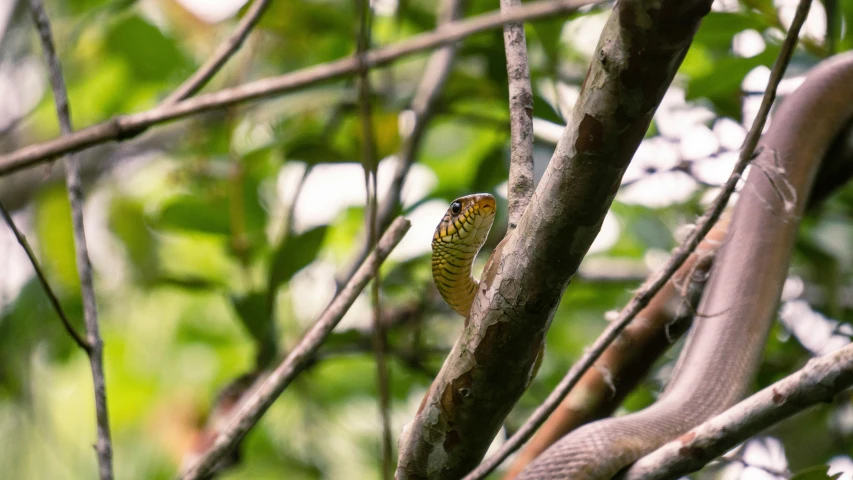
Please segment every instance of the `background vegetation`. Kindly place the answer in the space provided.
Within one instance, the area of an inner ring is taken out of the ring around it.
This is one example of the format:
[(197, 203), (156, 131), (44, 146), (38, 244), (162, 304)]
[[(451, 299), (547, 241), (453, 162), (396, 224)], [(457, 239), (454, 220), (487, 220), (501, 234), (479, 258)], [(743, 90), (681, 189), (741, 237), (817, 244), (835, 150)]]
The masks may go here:
[[(349, 79), (318, 84), (285, 95), (157, 127), (132, 141), (98, 147), (82, 154), (86, 180), (86, 213), (105, 347), (106, 375), (117, 479), (173, 478), (186, 455), (204, 441), (201, 429), (224, 387), (287, 351), (328, 302), (364, 242), (364, 187), (355, 81)], [(539, 404), (605, 323), (606, 313), (623, 305), (648, 272), (677, 244), (678, 229), (700, 214), (710, 193), (726, 178), (766, 80), (794, 5), (766, 0), (719, 1), (707, 17), (628, 174), (601, 235), (566, 294), (547, 338), (548, 354), (537, 379), (506, 421), (510, 432)], [(383, 318), (389, 330), (393, 434), (409, 421), (462, 326), (462, 320), (443, 303), (432, 285), (428, 255), (432, 231), (450, 200), (475, 191), (498, 194), (500, 212), (487, 249), (493, 247), (505, 232), (509, 140), (506, 63), (502, 33), (496, 30), (464, 39), (431, 119), (404, 192), (404, 212), (414, 226), (382, 271)], [(91, 379), (86, 356), (67, 336), (12, 235), (3, 226), (0, 239), (0, 478), (93, 478), (96, 471)], [(67, 0), (46, 2), (68, 88), (73, 122), (78, 128), (154, 106), (198, 67), (233, 29), (242, 12), (217, 18), (173, 0)], [(310, 369), (299, 377), (243, 443), (241, 463), (222, 478), (378, 478), (380, 446), (374, 359), (371, 352), (369, 301), (365, 293), (322, 349)], [(847, 188), (809, 215), (799, 236), (794, 266), (756, 385), (764, 386), (800, 367), (811, 357), (850, 342), (853, 314), (853, 190)], [(245, 45), (208, 87), (210, 91), (352, 55), (358, 29), (355, 2), (338, 0), (274, 1)], [(608, 8), (527, 23), (535, 113), (537, 175), (541, 173), (583, 78)], [(0, 32), (0, 152), (57, 136), (59, 129), (39, 42), (25, 1), (9, 0)], [(68, 203), (58, 164), (0, 178), (0, 200), (12, 207), (77, 329), (84, 330)], [(779, 425), (739, 454), (747, 463), (729, 462), (731, 472), (752, 464), (796, 472), (829, 462), (853, 472), (853, 405), (849, 394)], [(397, 152), (411, 125), (409, 106), (429, 53), (409, 57), (371, 73), (371, 98), (381, 193), (387, 188)], [(853, 2), (815, 2), (803, 41), (789, 69), (788, 93), (802, 74), (829, 54), (853, 48)], [(389, 44), (436, 27), (435, 2), (382, 0), (374, 3), (373, 46)], [(671, 355), (625, 404), (624, 410), (640, 409), (652, 401), (672, 366)], [(497, 9), (497, 2), (471, 0), (464, 6), (465, 17)]]

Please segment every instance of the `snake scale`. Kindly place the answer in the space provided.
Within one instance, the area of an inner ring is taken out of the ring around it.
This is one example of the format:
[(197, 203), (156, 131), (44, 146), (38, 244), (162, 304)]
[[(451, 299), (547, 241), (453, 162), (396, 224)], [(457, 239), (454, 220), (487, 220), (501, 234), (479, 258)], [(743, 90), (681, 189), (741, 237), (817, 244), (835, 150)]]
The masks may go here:
[(432, 243), (432, 270), (434, 281), (441, 296), (457, 313), (467, 318), (477, 291), (478, 282), (472, 277), (472, 268), (474, 259), (484, 243), (494, 221), (496, 206), (494, 196), (487, 194), (473, 194), (454, 200), (436, 228)]
[[(754, 291), (758, 297), (778, 300), (787, 271), (799, 220), (815, 173), (833, 138), (853, 119), (853, 53), (836, 56), (813, 69), (802, 86), (781, 104), (762, 142), (765, 151), (764, 166), (751, 170), (732, 221), (731, 233), (718, 258), (701, 312), (715, 312), (697, 319), (672, 378), (660, 399), (647, 409), (621, 417), (602, 420), (584, 426), (558, 441), (522, 472), (519, 479), (572, 480), (608, 479), (641, 457), (737, 402), (750, 388), (776, 308), (775, 301), (752, 301), (742, 298), (742, 291)], [(432, 270), (439, 293), (454, 310), (467, 318), (477, 293), (478, 282), (471, 277), (472, 262), (485, 240), (495, 216), (495, 200), (490, 194), (474, 194), (455, 200), (434, 232)], [(789, 185), (792, 199), (780, 193), (780, 184)], [(737, 275), (746, 265), (752, 270), (747, 275)], [(755, 235), (754, 231), (769, 231), (775, 235)]]

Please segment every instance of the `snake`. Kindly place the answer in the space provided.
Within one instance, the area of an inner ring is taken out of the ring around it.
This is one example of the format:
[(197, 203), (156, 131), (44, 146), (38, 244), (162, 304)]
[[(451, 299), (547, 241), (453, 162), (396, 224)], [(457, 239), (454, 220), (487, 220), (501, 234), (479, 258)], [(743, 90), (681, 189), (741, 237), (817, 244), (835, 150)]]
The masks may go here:
[[(764, 344), (773, 321), (793, 249), (796, 232), (816, 170), (833, 140), (853, 118), (853, 52), (835, 56), (814, 68), (797, 91), (784, 100), (774, 115), (767, 133), (762, 140), (763, 153), (753, 162), (763, 161), (762, 165), (752, 168), (734, 210), (729, 236), (722, 246), (693, 330), (688, 338), (672, 378), (658, 401), (641, 411), (588, 424), (568, 434), (545, 451), (516, 478), (526, 480), (591, 480), (608, 479), (666, 442), (674, 439), (740, 400), (748, 391), (759, 364)], [(744, 298), (743, 292), (752, 292), (753, 297)], [(755, 232), (774, 232), (770, 235), (762, 235)]]
[[(432, 243), (432, 271), (434, 282), (441, 296), (448, 305), (467, 320), (477, 293), (479, 282), (473, 278), (473, 262), (486, 240), (495, 218), (496, 205), (494, 196), (486, 193), (477, 193), (458, 198), (451, 203), (435, 230)], [(526, 382), (527, 387), (539, 372), (545, 353), (545, 345), (541, 344)]]
[(494, 222), (496, 211), (495, 197), (486, 193), (480, 193), (459, 197), (451, 203), (435, 230), (432, 242), (432, 274), (437, 289), (444, 300), (454, 311), (467, 318), (476, 295), (479, 282), (473, 278), (472, 272), (474, 259), (482, 247)]
[[(749, 282), (759, 283), (760, 298), (779, 298), (793, 247), (793, 238), (808, 195), (781, 198), (780, 183), (787, 183), (791, 192), (807, 192), (814, 178), (816, 166), (826, 153), (832, 140), (853, 117), (853, 54), (837, 55), (814, 69), (802, 86), (783, 103), (762, 142), (763, 149), (772, 152), (770, 166), (753, 169), (736, 208), (730, 229), (733, 233), (722, 250), (700, 311), (723, 313), (701, 315), (689, 337), (672, 378), (658, 401), (644, 410), (621, 417), (594, 422), (574, 431), (553, 445), (517, 477), (523, 480), (602, 480), (611, 478), (621, 470), (656, 448), (732, 405), (745, 395), (759, 364), (763, 345), (776, 312), (776, 302), (738, 301), (741, 291), (756, 290)], [(477, 294), (479, 283), (472, 275), (473, 262), (485, 242), (495, 218), (496, 207), (493, 195), (479, 193), (458, 198), (451, 203), (435, 230), (432, 243), (432, 271), (437, 290), (451, 308), (467, 319)], [(774, 160), (779, 174), (792, 180), (770, 179)], [(794, 202), (790, 212), (787, 205), (772, 209), (771, 200), (777, 203)], [(771, 236), (749, 234), (763, 229), (776, 232)], [(747, 263), (751, 271), (745, 275), (736, 275)], [(743, 200), (752, 193), (758, 201)]]

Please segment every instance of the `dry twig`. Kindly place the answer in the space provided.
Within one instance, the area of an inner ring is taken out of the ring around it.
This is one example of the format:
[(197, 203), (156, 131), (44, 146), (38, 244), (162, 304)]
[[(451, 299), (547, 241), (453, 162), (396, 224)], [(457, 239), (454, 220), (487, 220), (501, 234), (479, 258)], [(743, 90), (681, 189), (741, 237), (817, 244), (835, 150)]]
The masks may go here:
[[(198, 96), (170, 105), (162, 105), (140, 113), (118, 116), (104, 122), (79, 130), (73, 134), (30, 145), (0, 156), (0, 175), (5, 175), (21, 169), (45, 162), (55, 157), (107, 142), (124, 140), (151, 126), (235, 104), (277, 95), (320, 82), (342, 77), (358, 72), (359, 60), (354, 57), (347, 57), (287, 74), (260, 80)], [(603, 0), (542, 0), (514, 9), (512, 13), (504, 16), (499, 12), (485, 14), (468, 20), (450, 23), (441, 29), (419, 35), (390, 46), (367, 52), (364, 57), (364, 62), (368, 68), (375, 68), (389, 63), (401, 57), (451, 43), (476, 33), (496, 28), (507, 22), (537, 19), (573, 11), (583, 6), (603, 3)]]
[[(365, 245), (371, 250), (376, 249), (377, 229), (378, 190), (377, 186), (378, 160), (376, 156), (375, 137), (372, 120), (371, 91), (368, 69), (363, 62), (365, 52), (369, 49), (371, 41), (372, 12), (368, 0), (358, 0), (357, 5), (360, 25), (357, 40), (357, 51), (356, 55), (360, 62), (357, 81), (358, 91), (358, 106), (362, 136), (362, 162), (365, 176), (366, 208), (368, 212), (366, 225), (368, 239)], [(381, 321), (380, 286), (381, 282), (379, 264), (375, 264), (371, 289), (372, 317), (372, 342), (377, 372), (377, 388), (379, 399), (378, 405), (382, 430), (381, 436), (382, 456), (381, 465), (382, 479), (388, 480), (392, 479), (392, 439), (390, 413), (389, 372), (386, 359), (387, 339), (385, 328)]]
[(212, 446), (199, 460), (183, 473), (182, 480), (195, 480), (203, 477), (229, 452), (234, 449), (239, 442), (260, 419), (266, 411), (293, 380), (310, 362), (322, 344), (370, 280), (377, 266), (382, 263), (410, 227), (409, 221), (399, 216), (378, 242), (376, 250), (367, 258), (347, 284), (335, 297), (320, 317), (308, 330), (302, 339), (287, 356), (245, 402), (239, 412), (221, 432)]
[[(80, 281), (84, 316), (87, 333), (88, 355), (93, 378), (97, 431), (97, 439), (96, 448), (101, 480), (109, 480), (113, 479), (112, 447), (107, 404), (105, 378), (103, 360), (103, 345), (99, 330), (98, 315), (93, 283), (93, 274), (87, 247), (83, 215), (84, 202), (79, 165), (73, 155), (69, 155), (66, 160), (66, 183), (71, 210), (77, 268)], [(41, 0), (31, 0), (31, 9), (35, 25), (37, 27), (50, 73), (50, 77), (57, 113), (62, 134), (66, 138), (73, 135), (67, 93), (59, 61), (54, 46), (49, 20)]]
[(50, 302), (60, 319), (64, 327), (69, 334), (80, 348), (89, 353), (91, 348), (86, 341), (74, 328), (71, 324), (55, 293), (51, 287), (32, 250), (28, 242), (22, 232), (18, 229), (5, 205), (0, 201), (0, 213), (9, 227), (18, 242), (24, 250), (34, 270), (39, 281), (46, 293)]
[[(510, 109), (510, 127), (511, 137), (508, 188), (508, 230), (515, 229), (533, 194), (534, 186), (533, 103), (533, 96), (530, 78), (524, 26), (522, 22), (513, 22), (504, 24), (503, 32), (507, 63)], [(521, 0), (500, 0), (501, 12), (508, 13), (522, 5)]]
[[(417, 87), (410, 106), (413, 122), (411, 132), (403, 139), (398, 156), (396, 169), (387, 193), (379, 211), (377, 224), (379, 231), (384, 231), (394, 217), (401, 202), (402, 191), (405, 180), (414, 161), (426, 128), (434, 112), (434, 107), (444, 85), (456, 54), (456, 44), (450, 44), (432, 53), (426, 63), (421, 81)], [(437, 17), (440, 27), (460, 17), (460, 0), (442, 0), (439, 4)], [(370, 251), (369, 247), (366, 243), (361, 251), (356, 255), (344, 278), (348, 278)]]
[(271, 2), (271, 0), (255, 0), (255, 1), (238, 24), (237, 28), (227, 40), (220, 44), (214, 52), (200, 68), (195, 72), (164, 100), (161, 105), (172, 105), (193, 95), (206, 85), (209, 81), (239, 49)]

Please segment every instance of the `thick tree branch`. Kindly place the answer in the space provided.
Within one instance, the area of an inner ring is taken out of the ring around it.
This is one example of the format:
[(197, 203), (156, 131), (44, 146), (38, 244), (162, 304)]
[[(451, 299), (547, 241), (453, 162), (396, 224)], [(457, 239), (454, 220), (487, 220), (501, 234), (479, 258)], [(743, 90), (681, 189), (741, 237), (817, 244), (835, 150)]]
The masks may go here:
[[(124, 140), (151, 126), (207, 111), (262, 98), (278, 95), (320, 82), (350, 75), (358, 71), (359, 61), (354, 57), (348, 57), (291, 73), (256, 81), (187, 99), (171, 105), (162, 105), (140, 113), (120, 116), (78, 131), (73, 134), (31, 145), (0, 156), (0, 176), (47, 161), (58, 156), (107, 142)], [(604, 0), (541, 0), (513, 10), (511, 14), (504, 16), (497, 12), (482, 15), (468, 20), (450, 23), (441, 29), (416, 36), (391, 46), (367, 52), (364, 61), (368, 68), (375, 68), (389, 63), (401, 57), (439, 46), (449, 44), (476, 33), (499, 27), (506, 22), (536, 19), (574, 11), (583, 6), (603, 3)]]
[[(533, 124), (533, 95), (530, 78), (524, 26), (522, 22), (513, 22), (504, 24), (503, 32), (507, 63), (509, 94), (511, 142), (510, 149), (510, 161), (508, 187), (508, 229), (513, 230), (517, 225), (533, 194), (534, 189)], [(522, 5), (521, 0), (500, 0), (501, 13), (508, 13)]]
[(224, 65), (239, 49), (272, 0), (255, 0), (252, 5), (240, 21), (236, 29), (229, 38), (218, 46), (216, 50), (206, 62), (163, 101), (161, 105), (172, 105), (191, 96), (200, 90)]
[(243, 404), (239, 412), (223, 430), (207, 452), (180, 477), (184, 480), (199, 479), (212, 470), (223, 457), (235, 448), (240, 441), (258, 421), (272, 404), (293, 380), (309, 363), (321, 345), (351, 306), (370, 280), (375, 269), (382, 263), (408, 230), (411, 222), (399, 216), (378, 242), (376, 250), (367, 258), (347, 284), (336, 296), (314, 324), (290, 353)]
[[(106, 390), (103, 360), (103, 345), (99, 330), (97, 307), (93, 283), (93, 274), (87, 247), (83, 215), (84, 202), (80, 169), (74, 156), (68, 156), (65, 163), (66, 171), (66, 181), (71, 211), (77, 269), (80, 282), (84, 317), (87, 333), (88, 354), (93, 379), (97, 432), (96, 447), (100, 480), (113, 480), (112, 447), (106, 395)], [(31, 0), (31, 9), (34, 22), (37, 27), (50, 73), (50, 78), (62, 136), (73, 136), (67, 92), (60, 65), (54, 46), (49, 20), (41, 0)]]
[(89, 354), (91, 348), (86, 341), (74, 328), (65, 313), (56, 295), (51, 287), (32, 250), (28, 242), (22, 232), (18, 229), (5, 205), (0, 201), (0, 214), (9, 227), (18, 242), (24, 250), (35, 272), (40, 284), (41, 284), (52, 306), (57, 313), (65, 329), (79, 347)]
[[(652, 6), (638, 1), (618, 2), (608, 22), (573, 113), (572, 128), (566, 129), (548, 168), (518, 226), (496, 249), (487, 265), (467, 325), (424, 400), (411, 428), (402, 436), (398, 478), (457, 478), (476, 466), (505, 417), (528, 383), (529, 373), (563, 292), (596, 235), (636, 147), (644, 136), (654, 112), (690, 44), (699, 20), (709, 11), (710, 2), (659, 1)], [(604, 342), (587, 363), (575, 369), (577, 374), (585, 370), (603, 350)], [(646, 305), (654, 292), (650, 289), (646, 299), (632, 306), (637, 311)]]
[(637, 462), (622, 479), (629, 480), (640, 480), (675, 479), (700, 469), (714, 459), (724, 454), (745, 440), (774, 424), (821, 402), (829, 402), (836, 394), (853, 385), (853, 345), (848, 345), (832, 354), (811, 359), (805, 367), (793, 374), (769, 386), (655, 451)]
[[(562, 400), (611, 343), (616, 340), (621, 331), (626, 327), (672, 277), (711, 229), (715, 225), (748, 164), (753, 159), (756, 147), (776, 92), (797, 41), (799, 29), (805, 17), (796, 16), (794, 21), (771, 73), (770, 80), (757, 116), (748, 134), (738, 160), (731, 175), (709, 209), (700, 217), (694, 230), (676, 250), (661, 270), (648, 279), (637, 293), (620, 313), (619, 317), (609, 325), (596, 341), (572, 367), (555, 389), (525, 424), (525, 428), (516, 433), (505, 448), (507, 454), (520, 446), (556, 408)], [(476, 470), (479, 476), (471, 475), (470, 478), (481, 478), (486, 472), (486, 468)], [(491, 468), (497, 467), (490, 462)]]

